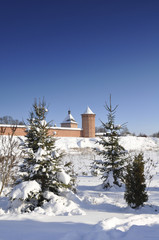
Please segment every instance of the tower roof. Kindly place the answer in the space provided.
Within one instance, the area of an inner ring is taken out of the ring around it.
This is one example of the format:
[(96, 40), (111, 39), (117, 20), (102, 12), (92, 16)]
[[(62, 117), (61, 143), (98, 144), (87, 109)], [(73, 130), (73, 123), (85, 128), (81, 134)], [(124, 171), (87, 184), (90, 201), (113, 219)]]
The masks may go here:
[(94, 114), (90, 108), (88, 106), (83, 114)]
[(73, 117), (70, 110), (69, 109), (68, 114), (67, 116), (62, 123), (77, 123)]

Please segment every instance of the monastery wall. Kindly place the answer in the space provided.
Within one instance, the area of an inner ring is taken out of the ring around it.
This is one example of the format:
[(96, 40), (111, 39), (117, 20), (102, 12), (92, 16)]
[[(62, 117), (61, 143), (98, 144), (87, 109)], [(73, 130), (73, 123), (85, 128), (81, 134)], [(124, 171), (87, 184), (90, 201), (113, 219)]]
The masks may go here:
[[(49, 130), (49, 134), (50, 136), (59, 137), (84, 137), (91, 138), (95, 137), (95, 115), (91, 110), (88, 106), (86, 110), (82, 115), (82, 129), (77, 127), (78, 125), (71, 114), (71, 112), (69, 109), (68, 114), (64, 121), (61, 123), (61, 127), (50, 127)], [(11, 135), (14, 130), (14, 136), (25, 136), (26, 134), (26, 130), (27, 126), (23, 125), (20, 125), (16, 126), (0, 124), (0, 135)]]
[(12, 126), (14, 125), (8, 125), (0, 124), (0, 135), (11, 135), (14, 130), (14, 135), (17, 136), (25, 136), (26, 134), (26, 126), (24, 125)]
[(57, 137), (83, 137), (83, 130), (79, 128), (61, 128), (63, 127), (59, 128), (53, 127), (54, 128), (50, 128), (49, 131), (49, 135)]
[[(49, 134), (50, 136), (59, 137), (83, 137), (83, 130), (80, 128), (65, 128), (51, 127), (49, 130)], [(12, 134), (12, 130), (15, 130), (14, 135), (17, 136), (25, 136), (26, 134), (26, 126), (20, 125), (16, 126), (6, 125), (2, 125), (1, 123), (0, 128), (0, 135), (10, 135)]]

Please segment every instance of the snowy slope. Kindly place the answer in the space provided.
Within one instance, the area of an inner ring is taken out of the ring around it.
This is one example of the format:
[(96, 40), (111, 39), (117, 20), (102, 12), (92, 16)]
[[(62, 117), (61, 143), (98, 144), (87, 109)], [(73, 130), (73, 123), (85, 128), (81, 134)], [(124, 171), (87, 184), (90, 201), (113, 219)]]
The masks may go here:
[(130, 240), (134, 239), (147, 240), (159, 240), (159, 230), (159, 166), (158, 162), (159, 156), (159, 140), (154, 138), (142, 138), (128, 136), (120, 139), (121, 144), (130, 152), (135, 151), (139, 152), (143, 151), (146, 159), (148, 157), (152, 158), (154, 162), (157, 162), (156, 168), (152, 170), (155, 175), (149, 188), (149, 200), (144, 207), (138, 210), (134, 210), (128, 207), (123, 199), (124, 189), (107, 191), (103, 191), (100, 186), (101, 182), (100, 177), (92, 177), (90, 173), (90, 164), (94, 158), (100, 157), (91, 149), (101, 147), (96, 144), (97, 139), (69, 138), (59, 138), (56, 143), (58, 148), (66, 153), (64, 161), (70, 160), (74, 163), (75, 169), (78, 173), (78, 188), (77, 195), (67, 192), (67, 199), (64, 197), (52, 196), (52, 202), (45, 206), (45, 211), (40, 208), (29, 214), (21, 214), (9, 211), (5, 212), (7, 201), (5, 197), (0, 199), (0, 240), (43, 240), (45, 239), (50, 240), (54, 239), (61, 240), (108, 240)]
[[(120, 137), (120, 144), (125, 147), (126, 150), (131, 151), (137, 150), (140, 151), (147, 151), (151, 150), (155, 151), (159, 151), (159, 138), (143, 137), (130, 136), (126, 136), (124, 137)], [(72, 149), (93, 148), (96, 147), (100, 147), (98, 143), (96, 142), (100, 140), (100, 138), (58, 138), (56, 143), (58, 147), (66, 151), (70, 151)]]

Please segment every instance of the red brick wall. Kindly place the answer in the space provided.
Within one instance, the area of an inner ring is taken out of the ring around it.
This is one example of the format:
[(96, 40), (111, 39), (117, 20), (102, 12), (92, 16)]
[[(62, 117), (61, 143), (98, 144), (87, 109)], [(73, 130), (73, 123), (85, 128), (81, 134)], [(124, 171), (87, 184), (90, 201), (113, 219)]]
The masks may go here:
[[(82, 137), (82, 129), (78, 128), (77, 129), (71, 128), (58, 128), (54, 127), (56, 128), (50, 128), (49, 130), (49, 134), (56, 137)], [(0, 135), (7, 135), (12, 133), (12, 127), (10, 126), (4, 125), (0, 125)], [(26, 135), (26, 131), (25, 133), (26, 127), (24, 126), (17, 126), (16, 130), (14, 134), (16, 136), (24, 136)]]
[(57, 137), (82, 137), (82, 129), (65, 128), (64, 128), (53, 128), (49, 130), (50, 135)]
[[(7, 134), (11, 135), (12, 133), (12, 129), (13, 129), (15, 128), (10, 126), (4, 125), (0, 125), (0, 135), (9, 135)], [(26, 131), (25, 133), (26, 127), (24, 126), (18, 126), (15, 131), (14, 134), (16, 136), (25, 136), (26, 135)]]

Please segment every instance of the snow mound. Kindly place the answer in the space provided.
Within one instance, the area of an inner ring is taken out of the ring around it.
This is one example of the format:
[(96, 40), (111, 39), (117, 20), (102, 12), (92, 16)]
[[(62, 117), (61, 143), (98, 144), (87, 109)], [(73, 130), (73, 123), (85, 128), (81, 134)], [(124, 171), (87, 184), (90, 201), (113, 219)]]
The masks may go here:
[(85, 215), (85, 212), (78, 207), (80, 206), (69, 199), (64, 197), (55, 195), (55, 194), (50, 192), (46, 192), (45, 195), (45, 197), (49, 199), (51, 201), (44, 203), (44, 204), (42, 208), (40, 207), (37, 208), (33, 211), (40, 214), (43, 214), (49, 216), (57, 216), (61, 215), (64, 216), (81, 215)]
[(131, 216), (125, 219), (120, 219), (116, 217), (111, 218), (106, 220), (104, 220), (98, 223), (97, 228), (98, 229), (102, 229), (106, 231), (114, 229), (119, 230), (123, 232), (125, 232), (129, 230), (132, 226), (146, 226), (144, 225), (150, 226), (154, 225), (159, 224), (159, 220), (158, 216), (151, 215), (149, 216), (144, 215), (140, 216)]
[(129, 217), (126, 219), (122, 219), (115, 217), (99, 222), (96, 226), (94, 226), (92, 230), (86, 234), (80, 239), (95, 240), (93, 239), (100, 240), (108, 239), (117, 240), (126, 240), (139, 239), (143, 240), (148, 239), (153, 239), (157, 240), (158, 239), (159, 229), (159, 219), (157, 216), (155, 217), (152, 215), (148, 217), (148, 216), (143, 215), (141, 216), (133, 216)]
[(11, 198), (14, 199), (24, 199), (24, 200), (28, 198), (29, 194), (32, 192), (36, 193), (36, 192), (38, 193), (41, 189), (40, 185), (34, 180), (35, 181), (29, 181), (23, 182), (17, 185), (13, 190), (10, 195)]
[[(33, 212), (28, 213), (34, 216), (36, 213), (36, 216), (40, 215), (51, 216), (67, 216), (82, 215), (86, 215), (86, 213), (81, 209), (79, 205), (80, 201), (75, 201), (77, 197), (76, 196), (75, 194), (69, 191), (65, 193), (63, 193), (63, 196), (59, 196), (55, 194), (52, 192), (46, 191), (44, 194), (44, 198), (46, 199), (42, 207), (36, 207)], [(36, 192), (39, 188), (35, 181), (30, 181), (29, 185), (24, 182), (24, 183), (20, 185), (21, 187), (19, 192), (17, 188), (13, 193), (12, 191), (12, 198), (18, 197), (19, 199), (14, 200), (10, 204), (9, 199), (6, 199), (7, 202), (8, 200), (8, 204), (4, 204), (7, 206), (3, 207), (1, 203), (0, 214), (1, 216), (5, 215), (14, 214), (21, 214), (22, 210), (26, 208), (27, 204), (23, 201), (20, 200), (25, 199), (26, 199), (31, 190), (36, 189)]]
[[(127, 240), (135, 238), (136, 235), (137, 237), (139, 232), (140, 233), (140, 237), (137, 238), (144, 239), (149, 239), (147, 235), (147, 233), (150, 229), (150, 227), (159, 226), (159, 220), (158, 216), (151, 215), (149, 216), (144, 215), (140, 216), (131, 216), (125, 219), (122, 219), (115, 217), (99, 222), (96, 226), (96, 231), (99, 232), (103, 231), (108, 234), (111, 240), (113, 236), (113, 239), (118, 239), (118, 240), (122, 239), (126, 239)], [(157, 234), (155, 233), (156, 237), (157, 235), (159, 231), (157, 229)], [(152, 235), (151, 234), (153, 240), (154, 239)], [(145, 229), (145, 231), (142, 230)]]
[[(56, 195), (52, 192), (46, 191), (44, 194), (44, 198), (48, 200), (44, 202), (44, 203), (42, 207), (38, 207), (34, 209), (33, 213), (44, 214), (42, 215), (53, 216), (61, 215), (65, 216), (80, 215), (85, 215), (85, 211), (81, 210), (78, 204), (72, 201), (71, 196), (72, 198), (73, 192), (71, 195), (71, 193), (67, 195), (67, 198), (63, 196), (58, 196)], [(26, 203), (22, 200), (28, 199), (26, 198), (33, 192), (34, 194), (38, 193), (41, 189), (39, 184), (35, 181), (31, 181), (27, 182), (23, 182), (17, 185), (11, 193), (10, 196), (13, 201), (11, 203), (9, 212), (16, 213), (21, 213), (21, 210), (26, 208), (25, 207)], [(61, 177), (63, 182), (68, 183), (68, 174), (66, 177), (66, 174), (62, 173)], [(2, 215), (4, 214), (4, 210), (0, 208), (0, 214)]]

